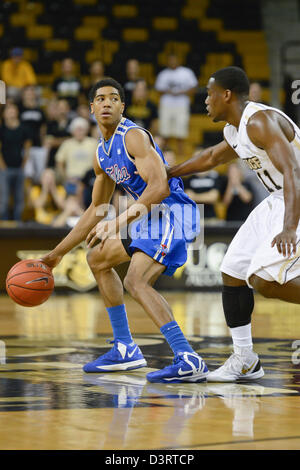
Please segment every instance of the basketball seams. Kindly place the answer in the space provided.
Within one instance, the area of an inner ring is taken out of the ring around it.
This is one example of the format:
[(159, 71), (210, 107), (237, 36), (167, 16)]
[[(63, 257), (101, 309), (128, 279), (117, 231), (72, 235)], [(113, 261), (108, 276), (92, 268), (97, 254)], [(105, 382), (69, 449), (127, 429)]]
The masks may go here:
[[(10, 286), (7, 286), (10, 292), (10, 295), (13, 300), (16, 299), (15, 302), (22, 306), (34, 307), (35, 305), (29, 303), (23, 300), (16, 296), (14, 292), (10, 288)], [(26, 304), (28, 305), (23, 305)]]
[[(30, 269), (36, 271), (37, 269), (41, 270), (41, 269), (46, 273), (52, 274), (52, 271), (50, 267), (44, 263), (40, 262), (39, 260), (29, 259), (27, 260), (22, 260), (18, 262), (13, 266), (12, 267), (8, 273), (7, 276), (11, 273), (12, 273), (16, 270), (20, 269), (21, 266), (24, 265), (26, 266), (26, 269)], [(46, 270), (46, 272), (44, 268), (48, 268)], [(32, 266), (27, 266), (29, 264)], [(43, 271), (39, 271), (37, 272), (41, 272)], [(25, 271), (28, 272), (30, 271)]]
[(13, 284), (8, 284), (8, 287), (12, 286), (28, 290), (32, 291), (36, 291), (43, 292), (51, 291), (54, 289), (50, 288), (46, 289), (26, 287), (21, 285)]
[(40, 271), (26, 271), (22, 272), (19, 272), (15, 274), (14, 274), (6, 280), (8, 281), (14, 277), (20, 275), (29, 273), (33, 273), (44, 274), (48, 276), (53, 278), (53, 277), (52, 273), (48, 273), (46, 272), (44, 273)]

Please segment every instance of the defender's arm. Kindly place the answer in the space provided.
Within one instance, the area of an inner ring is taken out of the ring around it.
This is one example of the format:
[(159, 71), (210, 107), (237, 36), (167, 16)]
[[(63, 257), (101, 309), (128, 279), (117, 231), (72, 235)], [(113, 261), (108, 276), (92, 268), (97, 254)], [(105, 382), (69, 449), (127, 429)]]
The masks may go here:
[(189, 175), (195, 173), (208, 171), (221, 164), (227, 163), (239, 157), (236, 153), (229, 145), (224, 139), (222, 142), (216, 145), (199, 152), (196, 152), (194, 156), (190, 159), (180, 164), (173, 167), (168, 170), (168, 178), (174, 177), (183, 176)]

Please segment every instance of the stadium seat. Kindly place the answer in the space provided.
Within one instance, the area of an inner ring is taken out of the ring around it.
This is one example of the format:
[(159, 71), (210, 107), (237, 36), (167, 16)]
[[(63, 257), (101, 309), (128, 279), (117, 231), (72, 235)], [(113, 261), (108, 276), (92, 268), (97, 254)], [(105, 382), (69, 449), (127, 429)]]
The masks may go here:
[[(153, 88), (157, 73), (165, 66), (167, 55), (171, 52), (177, 53), (183, 64), (193, 69), (199, 80), (199, 89), (193, 101), (190, 137), (192, 146), (203, 145), (204, 132), (212, 132), (211, 125), (204, 115), (205, 109), (202, 102), (205, 98), (203, 91), (209, 77), (216, 69), (230, 65), (236, 65), (244, 67), (251, 81), (262, 81), (265, 101), (269, 99), (268, 86), (270, 75), (267, 45), (262, 27), (259, 9), (259, 0), (244, 0), (243, 5), (243, 15), (236, 15), (236, 0), (227, 0), (225, 9), (223, 0), (202, 0), (198, 2), (191, 0), (169, 0), (169, 2), (136, 0), (101, 2), (97, 0), (71, 0), (44, 2), (40, 0), (15, 0), (3, 4), (3, 11), (0, 15), (0, 34), (3, 49), (8, 51), (11, 46), (25, 45), (25, 55), (35, 69), (41, 86), (50, 86), (58, 72), (59, 64), (66, 55), (71, 55), (79, 65), (81, 74), (87, 75), (89, 64), (94, 60), (101, 59), (105, 64), (107, 73), (118, 78), (128, 59), (134, 57), (140, 61), (140, 72), (150, 86), (150, 95), (154, 102), (158, 103), (158, 95)], [(214, 130), (218, 131), (214, 123)]]

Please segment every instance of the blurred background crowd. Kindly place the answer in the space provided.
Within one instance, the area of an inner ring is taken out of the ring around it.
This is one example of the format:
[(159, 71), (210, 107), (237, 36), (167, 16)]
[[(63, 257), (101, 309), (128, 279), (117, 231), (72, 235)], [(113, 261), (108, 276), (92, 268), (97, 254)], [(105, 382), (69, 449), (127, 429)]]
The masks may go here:
[[(49, 25), (54, 14), (68, 11), (70, 2), (50, 2), (52, 7), (41, 1), (17, 0), (5, 3), (6, 7), (2, 12), (3, 26), (0, 32), (3, 37), (7, 25), (16, 25), (16, 31), (25, 30), (23, 41), (17, 36), (6, 39), (8, 48), (1, 50), (0, 76), (6, 85), (6, 105), (1, 105), (0, 116), (0, 221), (34, 222), (58, 227), (73, 225), (90, 203), (94, 179), (93, 160), (100, 136), (100, 131), (90, 110), (88, 95), (92, 85), (106, 76), (112, 76), (124, 86), (126, 98), (125, 117), (150, 130), (170, 165), (187, 159), (196, 151), (221, 141), (223, 123), (213, 124), (205, 114), (205, 83), (210, 72), (227, 65), (245, 66), (242, 54), (230, 53), (219, 45), (219, 58), (209, 64), (208, 57), (201, 68), (201, 50), (198, 56), (184, 52), (184, 42), (168, 43), (154, 68), (150, 62), (147, 39), (141, 40), (142, 30), (124, 34), (120, 47), (122, 51), (122, 62), (113, 50), (107, 58), (108, 44), (114, 42), (106, 39), (107, 51), (100, 47), (87, 57), (86, 51), (63, 47), (67, 34), (61, 30), (57, 37), (43, 38), (43, 25), (38, 24), (47, 9)], [(185, 190), (196, 202), (205, 204), (205, 220), (214, 223), (221, 221), (243, 221), (249, 213), (267, 194), (256, 178), (240, 161), (207, 173), (193, 175), (184, 179)], [(116, 10), (117, 2), (99, 2), (91, 0), (76, 0), (74, 4), (88, 13), (83, 19), (74, 12), (72, 18), (81, 18), (82, 26), (69, 25), (69, 29), (75, 30), (80, 43), (101, 41), (108, 19), (99, 7), (109, 3), (119, 21), (132, 21), (134, 1)], [(250, 100), (268, 103), (268, 80), (263, 73), (250, 74)], [(34, 22), (43, 40), (52, 41), (52, 57), (49, 43), (42, 60), (36, 60), (34, 41), (27, 36), (33, 33), (24, 24), (29, 21)], [(209, 17), (209, 6), (219, 4), (215, 1), (195, 3), (202, 5), (198, 13)], [(173, 0), (172, 7), (188, 8), (192, 1)], [(172, 18), (164, 16), (161, 21), (169, 19), (170, 25), (161, 26), (172, 37)], [(119, 211), (119, 195), (124, 196), (121, 189), (114, 194), (113, 202)], [(90, 15), (87, 7), (96, 9), (94, 15)], [(51, 73), (46, 73), (51, 61)], [(107, 28), (108, 33), (112, 35), (114, 30)], [(133, 46), (142, 44), (142, 49)]]

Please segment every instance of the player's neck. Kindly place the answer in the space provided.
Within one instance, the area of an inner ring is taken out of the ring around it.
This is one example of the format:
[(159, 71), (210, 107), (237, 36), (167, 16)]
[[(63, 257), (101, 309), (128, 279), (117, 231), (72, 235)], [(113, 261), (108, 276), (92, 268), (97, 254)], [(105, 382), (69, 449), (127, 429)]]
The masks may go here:
[(104, 127), (100, 125), (100, 127), (99, 125), (103, 137), (105, 141), (107, 141), (111, 138), (115, 131), (117, 126), (116, 125), (109, 127)]
[(248, 101), (236, 101), (236, 102), (230, 111), (226, 120), (227, 120), (228, 123), (233, 125), (234, 127), (238, 128), (244, 110), (248, 103)]
[(119, 124), (120, 120), (117, 120), (119, 121), (111, 124), (108, 124), (104, 126), (103, 124), (99, 123), (99, 126), (103, 137), (105, 141), (108, 141), (113, 135), (115, 131)]

